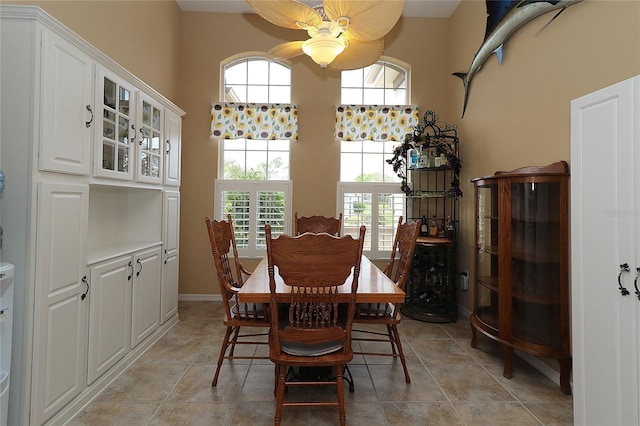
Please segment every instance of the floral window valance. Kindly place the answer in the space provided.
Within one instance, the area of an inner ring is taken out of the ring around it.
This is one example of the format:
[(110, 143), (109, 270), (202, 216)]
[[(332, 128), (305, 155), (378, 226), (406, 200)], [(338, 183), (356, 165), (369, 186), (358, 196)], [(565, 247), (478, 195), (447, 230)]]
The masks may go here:
[(223, 102), (212, 104), (211, 138), (224, 139), (234, 139), (238, 138), (274, 140), (298, 140), (297, 106), (292, 104), (244, 103)]
[(362, 140), (385, 141), (402, 141), (407, 133), (413, 133), (413, 127), (419, 123), (419, 111), (417, 105), (337, 105), (336, 110), (336, 119), (334, 136), (336, 141), (357, 141)]

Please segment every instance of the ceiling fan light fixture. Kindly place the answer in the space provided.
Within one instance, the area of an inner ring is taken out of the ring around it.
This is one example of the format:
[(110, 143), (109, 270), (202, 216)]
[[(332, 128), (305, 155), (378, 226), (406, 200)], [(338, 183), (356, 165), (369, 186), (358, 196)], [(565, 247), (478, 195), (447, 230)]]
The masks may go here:
[(323, 68), (326, 68), (338, 55), (344, 51), (345, 47), (344, 41), (338, 38), (333, 37), (329, 35), (320, 34), (315, 37), (307, 40), (302, 44), (302, 51), (309, 56), (318, 64)]

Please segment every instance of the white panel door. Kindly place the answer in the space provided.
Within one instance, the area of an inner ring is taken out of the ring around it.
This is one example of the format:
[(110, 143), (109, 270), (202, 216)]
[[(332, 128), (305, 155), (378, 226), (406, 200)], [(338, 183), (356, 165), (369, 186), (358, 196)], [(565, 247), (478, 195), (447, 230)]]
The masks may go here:
[(180, 214), (180, 193), (175, 191), (166, 191), (163, 195), (163, 245), (164, 243), (162, 274), (161, 305), (161, 323), (170, 318), (177, 312), (178, 306), (178, 284), (179, 272), (178, 268), (179, 260), (179, 236)]
[(87, 315), (88, 301), (86, 297), (88, 290), (87, 278), (85, 274), (88, 224), (89, 185), (69, 185), (40, 183), (38, 188), (35, 299), (32, 393), (32, 413), (34, 423), (41, 424), (81, 392), (86, 387), (87, 337)]
[(43, 86), (41, 107), (42, 119), (39, 167), (44, 170), (86, 175), (90, 173), (90, 160), (92, 130), (95, 124), (92, 86), (93, 80), (93, 63), (90, 57), (72, 44), (53, 32), (44, 30), (42, 42), (43, 46), (43, 59), (42, 80)]
[(165, 110), (165, 161), (164, 184), (170, 186), (180, 186), (181, 151), (181, 117), (170, 110)]
[(639, 179), (640, 151), (638, 117), (640, 76), (609, 87), (573, 101), (571, 105), (571, 176), (572, 296), (574, 418), (575, 424), (639, 424), (639, 344), (640, 302), (636, 296), (633, 281), (640, 264), (640, 229)]
[(132, 287), (132, 325), (131, 348), (135, 347), (158, 328), (160, 321), (161, 268), (161, 247), (157, 247), (134, 254), (134, 271)]
[(129, 348), (131, 324), (131, 284), (133, 277), (133, 263), (132, 256), (123, 256), (96, 265), (91, 268), (90, 291), (89, 295), (90, 303), (88, 365), (88, 385), (104, 373), (129, 352)]

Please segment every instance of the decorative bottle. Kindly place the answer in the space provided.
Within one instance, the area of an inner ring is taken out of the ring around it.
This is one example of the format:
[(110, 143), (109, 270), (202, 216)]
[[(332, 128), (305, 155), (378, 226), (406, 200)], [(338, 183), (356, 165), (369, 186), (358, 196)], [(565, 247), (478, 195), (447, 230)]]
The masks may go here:
[(437, 219), (436, 215), (434, 215), (429, 226), (429, 236), (433, 237), (437, 237), (438, 233), (438, 226)]
[(423, 215), (421, 222), (420, 234), (424, 236), (427, 236), (429, 233), (429, 228), (427, 220), (426, 215)]

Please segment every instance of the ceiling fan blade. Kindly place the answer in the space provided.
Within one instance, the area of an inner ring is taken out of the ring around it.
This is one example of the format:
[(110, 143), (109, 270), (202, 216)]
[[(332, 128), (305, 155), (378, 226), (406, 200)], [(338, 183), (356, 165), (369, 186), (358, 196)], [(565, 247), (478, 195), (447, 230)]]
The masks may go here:
[(323, 7), (328, 18), (336, 21), (341, 17), (346, 17), (350, 19), (349, 24), (345, 31), (349, 40), (371, 41), (381, 38), (385, 35), (394, 27), (401, 15), (404, 8), (405, 0), (389, 0), (379, 1), (357, 0), (323, 0)]
[(259, 15), (266, 20), (281, 27), (293, 29), (305, 29), (309, 26), (315, 27), (320, 25), (322, 21), (322, 15), (312, 8), (305, 5), (294, 0), (245, 0), (250, 7)]
[(275, 61), (279, 61), (295, 57), (303, 54), (302, 45), (305, 42), (301, 41), (293, 41), (280, 44), (276, 46), (267, 52), (267, 59)]
[(330, 69), (338, 71), (358, 69), (368, 66), (376, 62), (382, 54), (384, 47), (384, 41), (381, 37), (380, 39), (371, 41), (366, 41), (350, 40), (348, 47), (327, 66)]

